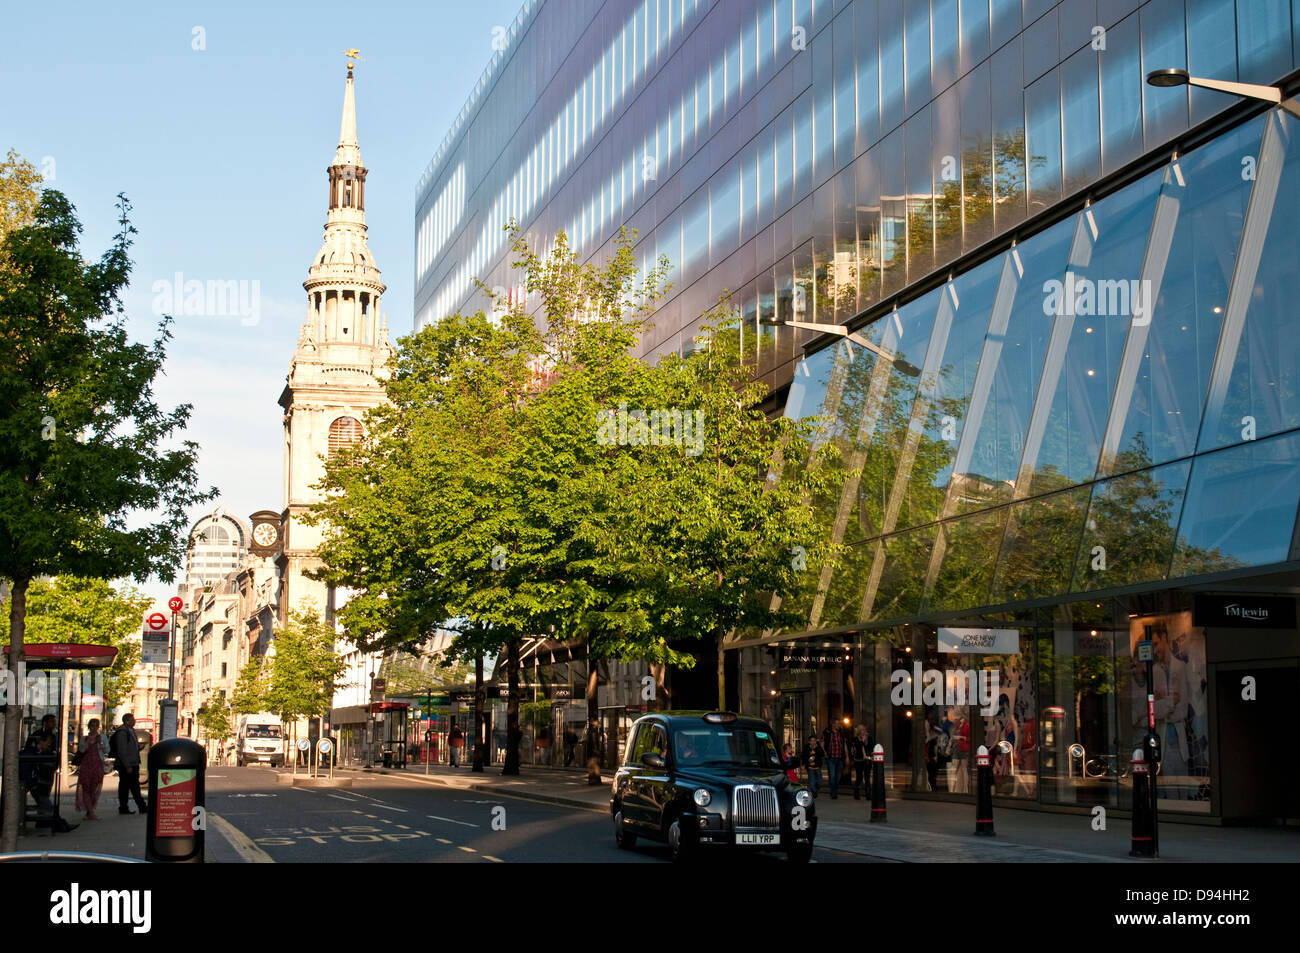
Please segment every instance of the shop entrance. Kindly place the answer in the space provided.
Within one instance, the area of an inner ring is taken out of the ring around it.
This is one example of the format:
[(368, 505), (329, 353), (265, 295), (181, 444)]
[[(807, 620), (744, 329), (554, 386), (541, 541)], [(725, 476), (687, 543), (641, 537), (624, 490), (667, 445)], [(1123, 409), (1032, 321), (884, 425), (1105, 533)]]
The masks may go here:
[(1261, 662), (1255, 664), (1235, 662), (1217, 666), (1216, 685), (1220, 811), (1224, 821), (1274, 822), (1283, 819), (1300, 820), (1300, 764), (1294, 756), (1289, 725), (1293, 724), (1295, 699), (1300, 697), (1300, 670), (1295, 663)]
[(782, 693), (779, 720), (782, 745), (790, 744), (797, 755), (801, 755), (803, 742), (811, 736), (812, 730), (810, 722), (813, 703), (808, 690)]

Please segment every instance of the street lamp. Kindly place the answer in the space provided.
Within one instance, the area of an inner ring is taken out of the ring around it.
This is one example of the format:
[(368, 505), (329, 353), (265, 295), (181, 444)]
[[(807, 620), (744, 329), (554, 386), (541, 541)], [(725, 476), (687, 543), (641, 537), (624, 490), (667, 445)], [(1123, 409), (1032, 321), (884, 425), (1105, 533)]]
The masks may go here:
[(1209, 89), (1259, 100), (1279, 105), (1293, 115), (1300, 118), (1300, 106), (1295, 99), (1283, 99), (1281, 89), (1275, 86), (1260, 85), (1193, 77), (1185, 70), (1178, 68), (1167, 68), (1153, 71), (1147, 74), (1146, 80), (1149, 85), (1163, 88), (1187, 85)]
[(896, 355), (876, 345), (856, 332), (851, 332), (843, 326), (770, 318), (760, 318), (759, 324), (765, 326), (783, 326), (806, 330), (810, 330), (839, 336), (872, 352), (889, 362), (901, 373), (910, 377), (920, 377), (920, 369)]

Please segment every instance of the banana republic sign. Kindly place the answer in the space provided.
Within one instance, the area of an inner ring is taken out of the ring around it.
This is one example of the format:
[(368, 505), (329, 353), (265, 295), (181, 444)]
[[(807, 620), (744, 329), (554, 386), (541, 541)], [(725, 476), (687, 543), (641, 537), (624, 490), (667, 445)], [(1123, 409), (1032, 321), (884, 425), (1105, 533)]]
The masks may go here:
[(781, 645), (780, 656), (780, 664), (782, 668), (798, 671), (815, 669), (838, 668), (851, 661), (851, 650), (842, 647), (804, 646), (796, 644)]
[(1294, 598), (1263, 596), (1248, 594), (1219, 595), (1202, 593), (1195, 596), (1194, 619), (1196, 625), (1244, 628), (1293, 629), (1296, 625), (1296, 604)]

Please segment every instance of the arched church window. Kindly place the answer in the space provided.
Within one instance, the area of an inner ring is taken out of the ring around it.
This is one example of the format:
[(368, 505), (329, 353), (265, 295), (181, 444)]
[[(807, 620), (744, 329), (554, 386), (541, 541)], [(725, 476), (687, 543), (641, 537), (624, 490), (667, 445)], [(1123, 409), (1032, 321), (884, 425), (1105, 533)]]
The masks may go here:
[(359, 443), (363, 435), (361, 424), (354, 418), (346, 416), (334, 420), (330, 426), (328, 436), (328, 453), (331, 457), (340, 450), (351, 447)]

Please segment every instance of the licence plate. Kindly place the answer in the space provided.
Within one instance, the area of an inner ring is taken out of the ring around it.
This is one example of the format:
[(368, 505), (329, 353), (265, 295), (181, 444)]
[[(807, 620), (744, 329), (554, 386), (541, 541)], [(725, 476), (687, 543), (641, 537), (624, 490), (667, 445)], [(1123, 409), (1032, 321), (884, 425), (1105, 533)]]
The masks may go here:
[(267, 761), (271, 760), (270, 756), (262, 755), (263, 756), (259, 756), (259, 760), (262, 761)]
[(741, 845), (774, 845), (779, 843), (779, 834), (745, 833), (735, 834), (736, 838), (736, 844)]

